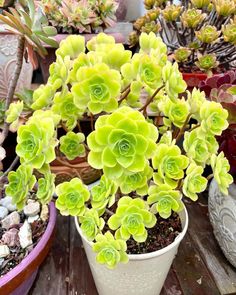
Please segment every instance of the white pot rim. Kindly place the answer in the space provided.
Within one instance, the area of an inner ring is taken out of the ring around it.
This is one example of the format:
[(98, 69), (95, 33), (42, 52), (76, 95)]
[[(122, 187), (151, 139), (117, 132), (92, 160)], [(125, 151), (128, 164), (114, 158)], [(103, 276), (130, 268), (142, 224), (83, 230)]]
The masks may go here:
[[(189, 220), (187, 210), (184, 204), (184, 209), (180, 212), (177, 213), (180, 215), (181, 220), (184, 219), (185, 219), (185, 223), (181, 233), (175, 238), (174, 242), (167, 246), (162, 249), (150, 253), (142, 254), (128, 254), (129, 260), (143, 260), (150, 259), (154, 257), (160, 256), (164, 254), (179, 244), (180, 242), (184, 237), (187, 231)], [(88, 241), (87, 239), (83, 234), (80, 228), (78, 221), (78, 217), (76, 215), (75, 217), (75, 224), (77, 229), (83, 240), (85, 240), (92, 248), (92, 242)], [(182, 215), (182, 219), (181, 217)]]

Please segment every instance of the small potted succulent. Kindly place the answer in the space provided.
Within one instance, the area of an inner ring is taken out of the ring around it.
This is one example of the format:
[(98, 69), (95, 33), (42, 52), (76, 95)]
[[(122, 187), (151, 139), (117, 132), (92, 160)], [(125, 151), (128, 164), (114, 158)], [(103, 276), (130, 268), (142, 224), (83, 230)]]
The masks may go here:
[[(28, 121), (18, 129), (16, 151), (22, 163), (18, 169), (28, 165), (43, 174), (44, 191), (54, 190), (54, 177), (49, 166), (56, 156), (57, 147), (69, 158), (87, 151), (89, 164), (94, 168), (102, 171), (101, 181), (90, 189), (77, 176), (56, 186), (55, 190), (57, 197), (56, 206), (62, 214), (74, 216), (77, 228), (81, 236), (99, 294), (142, 294), (153, 295), (159, 294), (179, 245), (186, 232), (188, 224), (188, 216), (183, 201), (183, 196), (195, 201), (198, 194), (205, 190), (208, 180), (203, 174), (206, 166), (210, 166), (221, 191), (225, 192), (232, 181), (227, 160), (222, 152), (218, 154), (218, 144), (215, 137), (228, 127), (227, 119), (228, 113), (219, 103), (206, 100), (204, 93), (194, 89), (193, 93), (188, 93), (187, 99), (178, 96), (186, 90), (186, 85), (178, 68), (177, 63), (173, 64), (167, 60), (167, 48), (160, 38), (153, 33), (140, 35), (140, 52), (133, 55), (120, 44), (116, 44), (113, 37), (101, 33), (87, 43), (88, 53), (85, 53), (85, 39), (81, 36), (71, 36), (62, 42), (57, 52), (57, 61), (51, 65), (48, 84), (35, 91), (32, 107), (35, 111)], [(93, 131), (84, 137), (80, 124), (80, 117), (86, 115), (90, 119)], [(61, 124), (67, 127), (67, 133), (58, 138), (58, 128)], [(155, 111), (156, 116), (153, 120), (148, 117), (148, 109)], [(146, 101), (140, 99), (142, 90), (147, 93)], [(25, 203), (27, 198), (25, 197), (14, 201)]]
[(170, 57), (177, 61), (184, 78), (190, 87), (196, 87), (201, 80), (205, 80), (207, 76), (213, 73), (220, 73), (235, 67), (232, 63), (235, 59), (236, 29), (235, 15), (236, 11), (236, 5), (234, 0), (198, 0), (178, 1), (178, 4), (173, 4), (172, 1), (160, 0), (145, 0), (144, 2), (147, 12), (144, 16), (138, 19), (134, 24), (135, 31), (130, 35), (130, 42), (131, 46), (136, 43), (140, 32), (159, 32), (169, 49)]
[[(0, 186), (0, 285), (0, 294), (27, 294), (37, 274), (38, 268), (47, 254), (51, 244), (56, 218), (56, 212), (54, 204), (46, 205), (51, 199), (53, 195), (53, 191), (46, 190), (43, 180), (39, 180), (36, 187), (36, 179), (33, 175), (33, 168), (29, 166), (22, 166), (15, 172), (11, 170), (18, 165), (19, 159), (18, 155), (13, 161), (9, 160), (12, 152), (6, 140), (9, 134), (10, 121), (17, 117), (17, 113), (12, 112), (12, 104), (18, 80), (22, 69), (24, 57), (27, 53), (30, 59), (34, 50), (44, 56), (45, 50), (41, 41), (53, 42), (44, 31), (50, 32), (54, 31), (53, 28), (46, 27), (44, 22), (40, 19), (34, 6), (33, 2), (29, 1), (23, 5), (17, 5), (17, 10), (13, 8), (9, 8), (10, 13), (4, 12), (5, 16), (0, 14), (0, 20), (11, 28), (17, 35), (17, 58), (15, 67), (13, 71), (5, 100), (1, 101), (2, 123), (0, 137), (0, 157), (1, 163)], [(16, 111), (22, 111), (23, 107), (23, 103), (16, 103), (17, 106)], [(26, 197), (30, 200), (26, 205), (22, 200)], [(18, 121), (16, 121), (11, 128), (16, 129)], [(38, 197), (42, 201), (42, 205), (37, 201)], [(9, 182), (5, 177), (8, 176)], [(7, 167), (6, 163), (10, 163)]]
[[(119, 5), (119, 1), (115, 0), (62, 0), (58, 1), (50, 0), (44, 0), (39, 2), (40, 5), (50, 24), (57, 29), (58, 33), (55, 39), (59, 42), (67, 38), (68, 34), (83, 34), (88, 42), (95, 34), (115, 25), (116, 21), (116, 12)], [(43, 60), (39, 57), (40, 64), (42, 71), (44, 81), (46, 84), (49, 74), (49, 67), (51, 63), (55, 61), (55, 50), (50, 47), (50, 44), (47, 48), (49, 54), (47, 58)], [(122, 34), (117, 32), (118, 33), (111, 33), (115, 38), (117, 42), (124, 42), (124, 38)]]
[[(228, 110), (229, 116), (228, 120), (229, 124), (228, 128), (223, 131), (222, 135), (218, 137), (219, 147), (219, 151), (223, 151), (230, 164), (230, 173), (234, 179), (234, 184), (230, 184), (229, 193), (225, 192), (221, 193), (215, 180), (211, 184), (209, 192), (209, 215), (214, 231), (215, 236), (218, 241), (221, 248), (228, 260), (236, 267), (236, 241), (235, 236), (236, 220), (235, 216), (236, 206), (236, 187), (235, 183), (236, 177), (236, 71), (229, 71), (228, 73), (216, 75), (200, 83), (200, 89), (204, 90), (207, 96), (212, 101), (220, 102), (224, 108)], [(228, 197), (224, 197), (226, 193)]]

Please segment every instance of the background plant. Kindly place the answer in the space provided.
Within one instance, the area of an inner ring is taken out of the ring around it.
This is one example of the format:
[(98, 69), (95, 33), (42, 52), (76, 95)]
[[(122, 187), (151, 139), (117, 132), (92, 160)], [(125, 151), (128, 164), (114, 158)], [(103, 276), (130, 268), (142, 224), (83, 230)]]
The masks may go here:
[(144, 2), (147, 12), (144, 16), (136, 20), (134, 27), (135, 31), (130, 36), (130, 43), (132, 47), (136, 43), (141, 32), (158, 32), (165, 42), (171, 55), (186, 72), (196, 69), (206, 72), (219, 68), (223, 70), (234, 67), (231, 62), (235, 60), (236, 28), (235, 16), (236, 10), (236, 4), (234, 0), (196, 0), (178, 1), (176, 5), (171, 1), (145, 0)]
[(97, 32), (114, 25), (116, 20), (115, 14), (118, 7), (117, 1), (111, 0), (61, 0), (57, 1), (53, 0), (44, 0), (40, 3), (51, 25), (57, 28), (58, 32), (67, 33), (88, 33)]

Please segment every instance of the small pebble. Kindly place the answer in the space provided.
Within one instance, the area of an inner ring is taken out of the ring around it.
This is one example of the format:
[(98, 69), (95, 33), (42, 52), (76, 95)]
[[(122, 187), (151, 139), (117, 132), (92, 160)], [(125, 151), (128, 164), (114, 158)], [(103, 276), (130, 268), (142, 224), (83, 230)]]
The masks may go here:
[(33, 243), (32, 240), (32, 233), (31, 228), (27, 220), (26, 220), (23, 225), (20, 229), (19, 232), (19, 236), (20, 244), (23, 249), (27, 247)]
[(39, 215), (34, 215), (36, 216), (32, 216), (28, 217), (27, 221), (28, 219), (28, 223), (32, 223), (37, 220), (39, 219)]
[(3, 258), (9, 255), (10, 253), (10, 251), (7, 245), (0, 245), (0, 258)]
[(6, 207), (0, 206), (0, 219), (4, 219), (8, 214), (8, 209)]
[(6, 208), (11, 212), (15, 211), (16, 209), (16, 205), (14, 204), (12, 204), (12, 198), (10, 196), (6, 196), (6, 197), (0, 200), (0, 205), (1, 205)]
[(41, 220), (45, 222), (46, 221), (47, 221), (49, 216), (49, 212), (48, 205), (42, 205), (41, 213), (40, 216)]
[(31, 202), (25, 206), (23, 210), (25, 215), (28, 216), (33, 216), (37, 215), (40, 211), (40, 206), (39, 202)]
[(15, 211), (13, 212), (7, 216), (1, 221), (2, 225), (3, 228), (8, 230), (10, 227), (16, 224), (19, 224), (20, 222), (20, 216), (18, 212)]
[(4, 262), (4, 258), (0, 258), (0, 270)]
[(8, 247), (13, 247), (17, 245), (18, 243), (19, 245), (19, 238), (18, 233), (19, 231), (17, 229), (13, 228), (3, 234), (2, 238), (2, 242), (6, 245), (10, 246)]

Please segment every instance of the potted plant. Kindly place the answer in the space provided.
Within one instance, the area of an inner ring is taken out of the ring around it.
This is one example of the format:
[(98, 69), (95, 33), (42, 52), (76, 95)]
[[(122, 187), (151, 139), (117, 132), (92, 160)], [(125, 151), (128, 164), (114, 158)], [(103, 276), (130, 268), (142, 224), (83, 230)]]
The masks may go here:
[[(49, 82), (34, 93), (35, 97), (32, 107), (35, 111), (25, 125), (20, 126), (18, 130), (16, 151), (22, 163), (20, 167), (28, 165), (44, 174), (44, 185), (49, 191), (54, 185), (53, 176), (48, 165), (57, 157), (55, 150), (59, 144), (60, 150), (70, 159), (87, 150), (89, 164), (96, 169), (102, 170), (103, 174), (99, 183), (89, 190), (78, 177), (57, 185), (55, 190), (57, 197), (56, 206), (62, 214), (74, 216), (77, 228), (81, 236), (99, 294), (159, 294), (179, 244), (187, 231), (188, 217), (182, 198), (184, 196), (197, 201), (197, 194), (206, 189), (208, 179), (203, 176), (204, 168), (210, 165), (221, 190), (226, 191), (233, 178), (228, 173), (228, 162), (222, 152), (218, 155), (218, 144), (215, 137), (228, 127), (227, 118), (228, 114), (219, 103), (207, 101), (203, 92), (196, 90), (185, 99), (178, 96), (187, 88), (176, 63), (172, 65), (167, 59), (167, 49), (164, 43), (152, 33), (148, 34), (144, 33), (140, 35), (140, 52), (133, 55), (120, 44), (116, 44), (112, 37), (102, 33), (87, 42), (88, 53), (84, 53), (85, 39), (81, 36), (69, 36), (66, 42), (62, 42), (57, 52), (57, 61), (51, 66)], [(78, 124), (78, 114), (88, 114), (93, 128), (96, 119), (95, 128), (88, 136), (84, 136)], [(66, 134), (58, 139), (57, 130), (61, 123), (69, 128)], [(147, 108), (150, 107), (157, 112), (155, 120), (149, 120)], [(149, 94), (145, 102), (140, 102), (140, 95), (143, 89)], [(48, 92), (49, 86), (53, 91), (49, 97)], [(19, 201), (26, 202), (26, 197)]]
[[(57, 1), (49, 0), (39, 1), (39, 3), (50, 24), (57, 29), (58, 33), (55, 38), (59, 43), (70, 35), (73, 34), (83, 34), (87, 41), (91, 39), (95, 34), (115, 25), (116, 21), (116, 12), (119, 5), (119, 1), (113, 0), (95, 0), (91, 1), (85, 0), (75, 1), (65, 0)], [(49, 65), (56, 60), (55, 50), (49, 45), (47, 46), (48, 54), (48, 58), (43, 60), (39, 57), (40, 66), (43, 74), (44, 83), (46, 83), (49, 75)], [(116, 41), (121, 43), (124, 42), (124, 36), (118, 32), (116, 33), (110, 33), (115, 37)]]
[(234, 179), (234, 183), (230, 185), (229, 192), (220, 192), (219, 188), (215, 180), (212, 181), (209, 191), (209, 215), (214, 231), (215, 236), (223, 252), (230, 263), (236, 267), (236, 243), (235, 236), (236, 220), (235, 216), (236, 204), (236, 187), (235, 183), (236, 175), (236, 154), (235, 150), (236, 146), (236, 122), (235, 118), (236, 112), (236, 71), (228, 71), (230, 72), (213, 76), (200, 84), (200, 88), (206, 92), (208, 99), (221, 103), (224, 108), (228, 110), (229, 114), (229, 118), (228, 119), (229, 125), (227, 129), (223, 131), (222, 135), (218, 137), (219, 147), (219, 151), (223, 151), (230, 164), (230, 173)]
[[(32, 174), (33, 171), (31, 167), (22, 166), (15, 171), (11, 171), (18, 163), (19, 159), (18, 155), (13, 161), (2, 162), (6, 159), (10, 159), (10, 151), (6, 141), (9, 134), (9, 126), (12, 118), (17, 117), (17, 113), (12, 112), (12, 103), (17, 84), (21, 71), (25, 54), (32, 58), (33, 49), (37, 51), (41, 54), (45, 54), (45, 50), (41, 43), (42, 39), (47, 41), (48, 35), (42, 30), (53, 31), (49, 27), (45, 27), (35, 9), (33, 2), (30, 1), (21, 6), (17, 5), (17, 10), (13, 8), (9, 8), (10, 12), (4, 12), (5, 16), (0, 14), (0, 20), (8, 25), (17, 35), (17, 59), (8, 90), (6, 99), (2, 105), (3, 124), (1, 128), (0, 145), (1, 174), (0, 179), (0, 253), (1, 274), (0, 283), (0, 293), (9, 294), (27, 294), (36, 276), (39, 267), (49, 250), (51, 244), (56, 218), (56, 212), (54, 204), (47, 205), (53, 196), (52, 191), (45, 191), (43, 180), (39, 180), (36, 188), (36, 178)], [(23, 103), (16, 103), (16, 111), (23, 110)], [(27, 204), (22, 204), (21, 199), (27, 197), (29, 200)], [(36, 198), (44, 198), (43, 204), (42, 207)], [(6, 180), (7, 175), (9, 179), (9, 184)], [(16, 128), (17, 124), (11, 127)], [(4, 165), (9, 162), (9, 166)], [(12, 205), (12, 200), (16, 204)]]
[(136, 42), (140, 32), (158, 32), (165, 42), (169, 49), (170, 57), (177, 61), (184, 78), (190, 88), (197, 87), (200, 81), (206, 79), (208, 74), (224, 72), (235, 67), (232, 62), (235, 60), (235, 27), (236, 29), (235, 19), (236, 3), (231, 0), (198, 0), (178, 1), (178, 4), (174, 4), (170, 1), (162, 0), (158, 1), (152, 0), (144, 0), (145, 6), (148, 11), (144, 16), (138, 19), (134, 24), (135, 31), (130, 35), (130, 40), (131, 46)]

